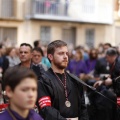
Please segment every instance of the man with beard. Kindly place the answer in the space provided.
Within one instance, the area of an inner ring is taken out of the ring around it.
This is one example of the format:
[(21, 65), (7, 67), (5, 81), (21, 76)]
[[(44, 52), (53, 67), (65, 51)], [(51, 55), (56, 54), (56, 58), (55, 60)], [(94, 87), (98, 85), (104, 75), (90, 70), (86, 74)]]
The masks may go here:
[(86, 109), (83, 91), (83, 87), (80, 82), (76, 80), (76, 76), (66, 72), (65, 69), (67, 67), (68, 63), (68, 51), (67, 44), (64, 42), (60, 40), (57, 40), (52, 42), (48, 45), (47, 54), (49, 61), (50, 59), (51, 64), (51, 68), (46, 71), (44, 75), (42, 75), (42, 77), (38, 84), (38, 101), (37, 101), (40, 112), (40, 113), (45, 120), (88, 120), (87, 110)]

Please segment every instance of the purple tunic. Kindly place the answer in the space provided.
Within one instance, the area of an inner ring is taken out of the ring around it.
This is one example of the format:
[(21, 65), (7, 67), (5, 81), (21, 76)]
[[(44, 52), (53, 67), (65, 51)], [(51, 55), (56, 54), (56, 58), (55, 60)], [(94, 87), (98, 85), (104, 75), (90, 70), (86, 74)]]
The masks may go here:
[[(16, 111), (10, 110), (14, 116), (17, 120), (30, 120), (30, 118), (33, 120), (44, 120), (41, 118), (42, 117), (38, 115), (34, 110), (30, 110), (29, 114), (27, 118), (24, 118), (19, 115), (17, 114), (19, 113), (14, 112)], [(0, 120), (13, 120), (13, 119), (7, 110), (3, 111), (5, 112), (0, 113)]]
[(83, 73), (87, 74), (88, 72), (86, 64), (83, 60), (78, 61), (72, 60), (71, 60), (68, 65), (67, 70), (71, 71), (69, 72), (72, 73), (78, 76), (82, 73)]
[(94, 70), (96, 63), (97, 60), (92, 60), (88, 59), (86, 62), (87, 67), (88, 69), (88, 73)]

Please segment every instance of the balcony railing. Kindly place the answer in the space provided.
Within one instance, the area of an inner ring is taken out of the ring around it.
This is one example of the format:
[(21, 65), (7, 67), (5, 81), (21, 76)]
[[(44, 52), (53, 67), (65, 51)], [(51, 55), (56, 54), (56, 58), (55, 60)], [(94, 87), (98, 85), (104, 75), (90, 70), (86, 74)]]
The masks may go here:
[(68, 11), (68, 4), (66, 3), (56, 2), (57, 0), (56, 1), (54, 0), (49, 1), (51, 0), (31, 0), (31, 9), (32, 7), (31, 12), (33, 14), (48, 15), (63, 16), (68, 16), (67, 9)]
[[(26, 17), (27, 16), (28, 18), (39, 19), (54, 20), (63, 21), (67, 21), (84, 22), (102, 23), (112, 24), (113, 20), (113, 7), (112, 0), (106, 0), (110, 2), (104, 2), (103, 0), (101, 4), (101, 0), (79, 0), (75, 2), (75, 0), (71, 0), (71, 2), (67, 2), (67, 0), (28, 0), (29, 5), (26, 7), (27, 11)], [(107, 18), (106, 16), (107, 14)]]
[(0, 19), (23, 19), (23, 2), (22, 2), (15, 0), (0, 0)]
[[(23, 18), (30, 19), (39, 19), (50, 20), (67, 21), (84, 22), (99, 23), (108, 24), (112, 24), (113, 20), (113, 7), (112, 0), (106, 0), (101, 2), (101, 0), (71, 0), (71, 2), (67, 2), (70, 0), (0, 0), (0, 19), (12, 19), (23, 20)], [(107, 1), (109, 1), (110, 2), (105, 2)]]

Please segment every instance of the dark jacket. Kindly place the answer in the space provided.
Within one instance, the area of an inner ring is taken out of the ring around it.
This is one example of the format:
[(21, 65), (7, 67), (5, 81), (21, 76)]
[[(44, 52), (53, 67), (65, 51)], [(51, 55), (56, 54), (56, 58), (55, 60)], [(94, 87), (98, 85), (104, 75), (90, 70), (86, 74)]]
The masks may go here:
[[(43, 64), (38, 64), (37, 66), (31, 63), (30, 65), (30, 69), (33, 70), (36, 75), (38, 79), (39, 80), (40, 80), (42, 73), (43, 75), (45, 71), (42, 65)], [(21, 66), (21, 63), (17, 64), (19, 65), (15, 65), (17, 66)]]
[[(61, 93), (59, 85), (60, 85), (58, 80), (56, 78), (52, 70), (50, 68), (42, 77), (38, 84), (39, 87), (38, 92), (38, 106), (40, 110), (40, 114), (42, 115), (45, 120), (66, 120), (66, 118), (72, 118), (76, 117), (71, 115), (73, 115), (75, 111), (74, 110), (63, 105), (61, 106), (60, 104), (62, 103), (64, 96), (59, 95), (61, 94)], [(87, 111), (85, 104), (84, 96), (83, 91), (83, 87), (74, 77), (67, 73), (66, 73), (69, 78), (70, 78), (70, 82), (72, 82), (74, 84), (72, 89), (71, 87), (70, 89), (71, 84), (68, 84), (70, 85), (66, 87), (69, 89), (67, 94), (72, 94), (72, 91), (71, 90), (75, 89), (74, 88), (77, 89), (77, 92), (73, 94), (78, 94), (77, 95), (79, 103), (78, 104), (78, 116), (79, 120), (88, 120), (88, 116)], [(48, 103), (48, 106), (46, 106), (40, 109), (40, 103), (39, 103), (42, 98), (46, 98), (44, 97), (50, 98), (51, 102), (51, 106), (49, 106), (50, 104)], [(72, 101), (74, 101), (74, 96), (71, 100)], [(75, 101), (74, 104), (70, 107), (73, 107), (75, 103)], [(69, 114), (67, 111), (69, 108)], [(67, 97), (69, 98), (70, 95)], [(66, 111), (63, 110), (67, 109), (66, 110)]]
[(120, 56), (118, 56), (115, 61), (115, 65), (114, 62), (111, 66), (110, 64), (110, 73), (111, 77), (113, 80), (119, 76), (120, 76)]
[(95, 66), (94, 73), (95, 78), (96, 77), (100, 77), (101, 74), (110, 74), (109, 68), (109, 64), (107, 62), (105, 57), (98, 59)]
[(3, 70), (3, 75), (4, 73), (9, 66), (9, 62), (6, 56), (2, 56), (1, 58), (0, 56), (0, 66)]
[(120, 97), (120, 80), (116, 81), (116, 77), (117, 79), (120, 75), (120, 56), (118, 56), (115, 61), (111, 66), (110, 64), (110, 74), (112, 79), (113, 85), (114, 90), (118, 97), (119, 95)]

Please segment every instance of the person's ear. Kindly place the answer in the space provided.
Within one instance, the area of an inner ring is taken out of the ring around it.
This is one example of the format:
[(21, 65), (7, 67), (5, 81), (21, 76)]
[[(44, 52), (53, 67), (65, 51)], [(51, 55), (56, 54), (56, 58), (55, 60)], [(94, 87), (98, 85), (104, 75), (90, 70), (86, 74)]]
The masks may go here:
[(34, 54), (32, 51), (31, 56), (31, 60), (33, 58)]
[(48, 54), (48, 58), (51, 62), (53, 59), (53, 55), (52, 54)]
[(5, 90), (6, 92), (7, 97), (10, 98), (12, 97), (13, 93), (12, 88), (11, 90), (10, 86), (6, 86)]
[(31, 52), (31, 60), (33, 57), (33, 52)]

